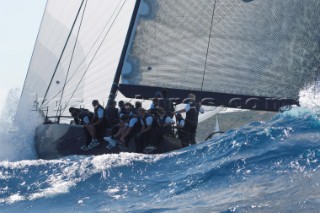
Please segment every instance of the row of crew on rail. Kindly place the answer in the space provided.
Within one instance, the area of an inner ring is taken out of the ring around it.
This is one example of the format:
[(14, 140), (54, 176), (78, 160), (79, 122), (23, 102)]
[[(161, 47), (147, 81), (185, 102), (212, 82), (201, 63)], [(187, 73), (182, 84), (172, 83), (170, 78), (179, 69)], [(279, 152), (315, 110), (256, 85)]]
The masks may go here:
[[(196, 101), (195, 95), (189, 94), (185, 107), (179, 111), (175, 111), (172, 103), (167, 99), (155, 97), (149, 110), (142, 108), (141, 102), (137, 101), (134, 106), (130, 103), (126, 103), (119, 101), (117, 109), (115, 100), (105, 110), (96, 99), (92, 103), (95, 112), (93, 113), (86, 109), (79, 109), (71, 107), (69, 110), (73, 118), (75, 124), (84, 125), (88, 131), (88, 135), (93, 139), (86, 140), (89, 142), (80, 149), (84, 150), (91, 150), (105, 140), (103, 138), (106, 133), (106, 128), (111, 130), (112, 139), (117, 139), (123, 147), (128, 148), (130, 141), (135, 140), (136, 152), (140, 153), (145, 152), (152, 152), (158, 148), (162, 140), (165, 135), (177, 135), (181, 142), (183, 147), (197, 143), (195, 137), (198, 121), (199, 112), (204, 113), (200, 103)], [(187, 113), (185, 119), (181, 116), (182, 111)], [(176, 121), (173, 120), (174, 115)]]

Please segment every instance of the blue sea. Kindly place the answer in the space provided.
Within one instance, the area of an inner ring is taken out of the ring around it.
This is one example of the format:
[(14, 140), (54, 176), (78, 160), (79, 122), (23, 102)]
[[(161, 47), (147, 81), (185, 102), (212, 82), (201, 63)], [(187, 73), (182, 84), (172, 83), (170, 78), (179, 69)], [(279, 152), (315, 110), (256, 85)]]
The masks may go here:
[[(0, 161), (0, 212), (44, 212), (48, 213), (67, 212), (151, 212), (219, 212), (223, 213), (236, 212), (300, 212), (320, 212), (320, 119), (316, 111), (297, 107), (279, 114), (267, 121), (250, 123), (238, 129), (231, 130), (211, 140), (173, 152), (161, 155), (147, 155), (126, 153), (96, 156), (71, 156), (54, 160), (40, 160), (36, 159), (9, 161)], [(24, 155), (20, 149), (16, 156)]]

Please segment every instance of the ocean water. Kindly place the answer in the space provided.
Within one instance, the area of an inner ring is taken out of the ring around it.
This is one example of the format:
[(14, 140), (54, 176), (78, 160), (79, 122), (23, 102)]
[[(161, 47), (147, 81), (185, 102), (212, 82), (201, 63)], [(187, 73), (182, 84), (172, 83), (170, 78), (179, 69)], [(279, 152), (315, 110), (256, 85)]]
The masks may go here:
[(212, 140), (173, 152), (161, 155), (147, 155), (126, 153), (96, 156), (71, 156), (51, 161), (32, 159), (28, 160), (0, 161), (0, 212), (138, 212), (271, 212), (320, 212), (320, 121), (316, 110), (295, 107), (289, 111), (279, 113), (269, 121), (251, 123), (239, 129), (232, 130)]

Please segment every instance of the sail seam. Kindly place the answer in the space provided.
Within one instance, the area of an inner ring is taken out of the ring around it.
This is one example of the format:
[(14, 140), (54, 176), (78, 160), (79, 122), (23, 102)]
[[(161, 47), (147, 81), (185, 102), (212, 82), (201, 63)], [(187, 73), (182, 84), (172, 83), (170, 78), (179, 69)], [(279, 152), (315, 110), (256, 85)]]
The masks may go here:
[[(86, 1), (83, 11), (81, 19), (78, 30), (77, 35), (76, 37), (74, 46), (72, 52), (70, 61), (66, 75), (65, 80), (61, 93), (59, 104), (58, 106), (59, 106), (60, 108), (63, 97), (64, 92), (66, 85), (70, 70), (72, 62), (73, 62), (74, 54), (78, 41), (79, 36), (81, 27), (83, 22), (84, 16), (86, 9), (86, 5), (87, 7), (88, 0), (86, 0)], [(60, 115), (61, 117), (61, 112), (63, 111), (60, 111)], [(62, 107), (61, 108), (62, 110)]]
[(205, 60), (204, 67), (203, 78), (202, 80), (201, 91), (203, 91), (204, 81), (206, 70), (208, 57), (210, 45), (212, 33), (213, 23), (214, 15), (216, 6), (216, 2), (218, 1), (215, 0), (214, 3), (213, 7), (213, 11), (211, 21), (210, 31), (209, 35), (209, 39), (207, 49)]
[(60, 64), (60, 62), (64, 53), (70, 38), (71, 38), (72, 32), (76, 23), (81, 10), (84, 2), (84, 0), (82, 0), (81, 4), (78, 10), (77, 14), (73, 23), (70, 31), (64, 46), (59, 58), (59, 59), (56, 66), (53, 74), (47, 89), (43, 98), (43, 100), (41, 104), (41, 105), (44, 104), (45, 101), (53, 80)]

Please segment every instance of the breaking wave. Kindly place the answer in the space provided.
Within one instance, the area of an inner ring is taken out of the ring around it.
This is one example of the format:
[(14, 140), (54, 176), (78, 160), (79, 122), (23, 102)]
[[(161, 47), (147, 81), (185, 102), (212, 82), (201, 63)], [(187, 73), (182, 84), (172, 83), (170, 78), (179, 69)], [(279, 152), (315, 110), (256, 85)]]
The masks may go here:
[(236, 130), (232, 130), (212, 140), (171, 153), (160, 155), (146, 155), (126, 153), (86, 157), (82, 156), (72, 156), (51, 161), (37, 160), (13, 162), (0, 162), (0, 206), (3, 212), (9, 212), (13, 210), (23, 210), (27, 212), (41, 212), (44, 208), (48, 212), (55, 212), (61, 210), (68, 212), (191, 212), (199, 211), (204, 212), (316, 212), (320, 204), (319, 193), (320, 164), (319, 117), (307, 108), (295, 107), (289, 111), (277, 114), (274, 118), (266, 122), (254, 122)]
[(41, 115), (37, 112), (32, 110), (32, 106), (25, 104), (22, 110), (17, 113), (17, 109), (19, 101), (20, 93), (20, 89), (11, 89), (8, 93), (0, 118), (0, 136), (1, 134), (0, 143), (1, 148), (0, 151), (0, 161), (16, 161), (30, 159), (37, 159), (37, 157), (34, 146), (34, 136), (36, 127), (42, 122)]

